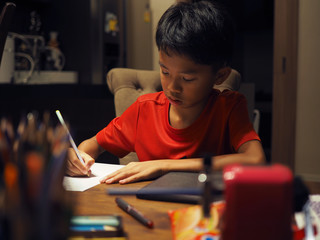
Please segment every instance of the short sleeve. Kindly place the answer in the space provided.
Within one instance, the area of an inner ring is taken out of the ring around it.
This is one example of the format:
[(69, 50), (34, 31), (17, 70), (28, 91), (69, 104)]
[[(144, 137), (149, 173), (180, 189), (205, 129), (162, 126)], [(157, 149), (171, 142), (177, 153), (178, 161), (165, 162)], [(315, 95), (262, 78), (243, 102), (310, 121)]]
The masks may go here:
[(134, 151), (134, 147), (136, 135), (137, 124), (139, 113), (139, 105), (137, 101), (131, 105), (122, 115), (114, 119), (103, 129), (97, 133), (96, 138), (100, 146), (109, 152), (119, 157), (122, 157), (126, 155), (130, 152)]
[(237, 100), (230, 113), (229, 122), (229, 128), (231, 143), (235, 151), (238, 151), (239, 147), (243, 144), (248, 141), (255, 140), (261, 141), (261, 140), (258, 135), (255, 131), (249, 117), (246, 98), (241, 94), (237, 94)]

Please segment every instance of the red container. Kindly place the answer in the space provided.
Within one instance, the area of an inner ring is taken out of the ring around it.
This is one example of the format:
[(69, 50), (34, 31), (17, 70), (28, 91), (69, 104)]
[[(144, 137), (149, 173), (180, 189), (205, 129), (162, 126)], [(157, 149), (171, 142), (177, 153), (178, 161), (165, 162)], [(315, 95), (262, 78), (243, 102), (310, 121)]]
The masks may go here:
[(275, 164), (271, 166), (230, 166), (225, 168), (223, 175), (225, 186), (225, 195), (226, 207), (223, 220), (222, 237), (223, 240), (292, 240), (292, 231), (293, 201), (293, 175), (289, 168), (279, 164)]

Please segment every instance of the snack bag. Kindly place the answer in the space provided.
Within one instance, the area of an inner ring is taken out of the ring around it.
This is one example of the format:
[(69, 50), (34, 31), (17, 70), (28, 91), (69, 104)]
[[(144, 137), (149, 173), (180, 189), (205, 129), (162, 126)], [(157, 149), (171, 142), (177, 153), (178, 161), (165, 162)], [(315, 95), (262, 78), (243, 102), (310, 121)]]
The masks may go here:
[(176, 210), (172, 210), (168, 212), (171, 222), (171, 226), (174, 240), (194, 240), (209, 239), (216, 240), (220, 239), (220, 229), (221, 217), (225, 208), (225, 202), (216, 202), (211, 205), (210, 218), (204, 218), (202, 212), (202, 208), (199, 204), (194, 206)]

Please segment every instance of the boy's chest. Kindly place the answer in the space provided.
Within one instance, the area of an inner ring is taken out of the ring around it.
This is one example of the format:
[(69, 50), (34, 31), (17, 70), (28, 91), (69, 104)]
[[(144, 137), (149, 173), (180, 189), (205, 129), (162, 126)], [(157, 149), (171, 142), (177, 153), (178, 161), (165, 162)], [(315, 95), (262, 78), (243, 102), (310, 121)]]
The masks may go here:
[(174, 108), (175, 107), (170, 107), (168, 113), (168, 121), (171, 127), (177, 129), (184, 129), (190, 127), (199, 117), (203, 109), (187, 109), (183, 111), (180, 111)]

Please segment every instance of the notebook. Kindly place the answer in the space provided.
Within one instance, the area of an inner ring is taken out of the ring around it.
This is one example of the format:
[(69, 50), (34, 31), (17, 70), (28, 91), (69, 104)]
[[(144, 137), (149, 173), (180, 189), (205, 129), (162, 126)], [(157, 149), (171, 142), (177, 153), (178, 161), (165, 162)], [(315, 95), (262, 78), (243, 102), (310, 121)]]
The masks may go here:
[[(142, 193), (146, 190), (151, 189), (161, 188), (173, 189), (191, 189), (200, 190), (201, 193), (202, 186), (198, 179), (199, 173), (189, 172), (170, 172), (155, 180), (138, 191), (137, 195), (136, 193), (137, 198), (141, 199), (161, 201), (172, 202), (186, 203), (193, 204), (199, 204), (201, 199), (201, 195), (187, 194), (148, 194)], [(223, 195), (224, 185), (221, 172), (213, 174), (211, 183), (214, 187), (213, 196), (213, 201), (218, 201), (223, 199)]]

